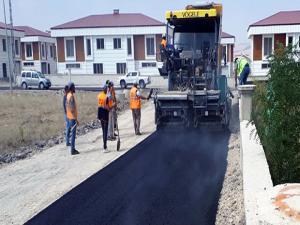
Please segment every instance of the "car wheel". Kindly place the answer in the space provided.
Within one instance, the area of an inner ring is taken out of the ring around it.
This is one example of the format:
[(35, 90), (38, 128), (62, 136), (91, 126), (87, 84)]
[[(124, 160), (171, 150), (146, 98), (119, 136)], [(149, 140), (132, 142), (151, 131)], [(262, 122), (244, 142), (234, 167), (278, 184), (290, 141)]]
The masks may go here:
[(139, 83), (140, 88), (144, 89), (146, 86), (144, 80), (140, 80)]
[(120, 85), (122, 89), (125, 89), (126, 87), (126, 83), (123, 79), (121, 82), (120, 80)]
[(21, 85), (24, 90), (28, 88), (27, 84), (24, 82), (23, 81), (22, 85)]
[(46, 86), (42, 83), (39, 84), (39, 89), (43, 90), (45, 87)]

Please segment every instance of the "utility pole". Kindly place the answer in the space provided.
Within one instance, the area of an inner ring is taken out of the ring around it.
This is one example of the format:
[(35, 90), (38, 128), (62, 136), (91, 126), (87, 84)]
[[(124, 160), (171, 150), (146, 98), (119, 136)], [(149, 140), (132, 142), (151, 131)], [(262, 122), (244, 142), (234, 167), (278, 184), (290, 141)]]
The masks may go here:
[(10, 90), (12, 93), (12, 71), (11, 64), (10, 47), (9, 40), (8, 36), (6, 16), (6, 11), (5, 0), (3, 0), (4, 17), (5, 26), (6, 38), (6, 48), (8, 59), (9, 76)]
[(12, 10), (12, 4), (11, 0), (9, 0), (9, 8), (10, 18), (11, 34), (10, 32), (11, 36), (12, 56), (12, 61), (13, 69), (12, 67), (13, 77), (13, 81), (16, 82), (16, 76), (15, 59), (15, 48), (14, 31), (13, 21)]

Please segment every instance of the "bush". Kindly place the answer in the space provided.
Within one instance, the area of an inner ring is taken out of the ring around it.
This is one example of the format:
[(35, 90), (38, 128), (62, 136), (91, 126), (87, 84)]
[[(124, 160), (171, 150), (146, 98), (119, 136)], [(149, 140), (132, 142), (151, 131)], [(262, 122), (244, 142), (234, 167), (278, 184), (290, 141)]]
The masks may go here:
[(284, 48), (281, 46), (269, 59), (270, 67), (268, 83), (262, 83), (258, 84), (254, 95), (252, 118), (257, 127), (257, 131), (265, 151), (269, 165), (274, 185), (285, 183), (300, 183), (300, 70), (299, 57), (295, 47), (290, 47)]

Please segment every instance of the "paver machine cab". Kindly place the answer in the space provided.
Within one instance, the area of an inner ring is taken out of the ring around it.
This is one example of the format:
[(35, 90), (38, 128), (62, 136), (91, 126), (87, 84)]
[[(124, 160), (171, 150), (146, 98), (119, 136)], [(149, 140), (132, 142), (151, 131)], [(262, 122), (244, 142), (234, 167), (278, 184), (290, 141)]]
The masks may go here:
[(155, 96), (154, 100), (155, 106), (155, 119), (157, 128), (167, 125), (174, 124), (181, 124), (187, 127), (197, 127), (207, 123), (216, 123), (227, 127), (229, 123), (231, 102), (226, 76), (221, 75), (221, 52), (220, 42), (222, 15), (222, 4), (209, 3), (195, 6), (189, 5), (183, 10), (166, 12), (167, 26), (166, 39), (167, 37), (167, 48), (161, 47), (161, 58), (164, 63), (162, 69), (160, 69), (160, 74), (168, 79), (168, 91), (164, 92), (158, 92)]

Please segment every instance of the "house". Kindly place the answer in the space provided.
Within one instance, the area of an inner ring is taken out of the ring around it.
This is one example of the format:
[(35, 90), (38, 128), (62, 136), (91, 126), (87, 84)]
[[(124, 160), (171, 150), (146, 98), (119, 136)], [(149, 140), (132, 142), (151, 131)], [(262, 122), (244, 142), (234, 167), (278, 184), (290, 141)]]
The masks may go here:
[(51, 35), (56, 38), (57, 48), (57, 57), (58, 73), (87, 74), (123, 74), (129, 71), (139, 71), (143, 74), (158, 74), (158, 66), (157, 57), (162, 35), (165, 31), (165, 25), (161, 22), (142, 14), (136, 13), (119, 13), (119, 10), (114, 10), (112, 14), (94, 15), (89, 16), (57, 26), (51, 28)]
[(56, 56), (55, 38), (52, 38), (50, 34), (36, 29), (28, 26), (16, 26), (16, 28), (25, 32), (25, 36), (21, 40), (22, 65), (22, 69), (26, 70), (29, 69), (40, 71), (45, 74), (57, 73)]
[(252, 72), (252, 76), (265, 78), (268, 73), (269, 69), (268, 57), (277, 49), (280, 44), (284, 46), (291, 45), (296, 45), (300, 50), (300, 43), (299, 45), (300, 35), (300, 11), (282, 11), (271, 16), (250, 25), (248, 29), (248, 36), (251, 41), (251, 54), (252, 66), (251, 64)]
[(7, 28), (7, 33), (9, 37), (10, 38), (6, 39), (6, 26), (4, 23), (0, 22), (0, 79), (8, 79), (9, 75), (13, 69), (13, 64), (15, 67), (15, 74), (19, 74), (21, 70), (20, 41), (20, 39), (24, 36), (24, 32), (23, 31), (16, 28), (13, 29), (14, 50), (15, 52), (15, 62), (9, 62), (9, 58), (13, 59), (12, 58), (12, 54), (11, 39), (10, 37), (11, 33), (11, 29)]
[(234, 60), (233, 61), (234, 54), (235, 40), (235, 36), (232, 35), (225, 32), (222, 32), (221, 37), (222, 56), (221, 64), (222, 66), (222, 74), (228, 76), (233, 76)]

